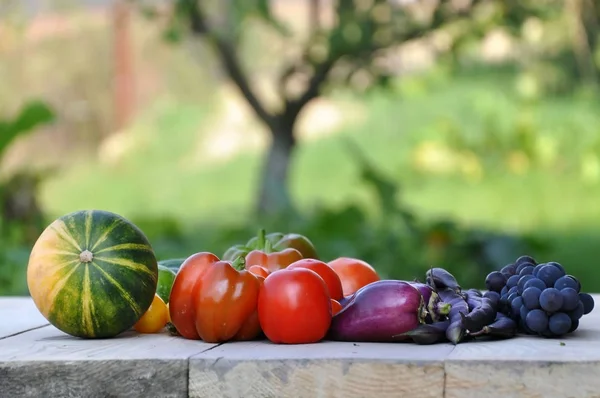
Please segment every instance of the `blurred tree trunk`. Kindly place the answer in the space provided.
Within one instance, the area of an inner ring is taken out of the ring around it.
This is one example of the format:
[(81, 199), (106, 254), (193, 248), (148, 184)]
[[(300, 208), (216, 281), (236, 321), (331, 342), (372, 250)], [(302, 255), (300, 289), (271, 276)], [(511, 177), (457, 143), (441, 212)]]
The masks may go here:
[[(303, 106), (318, 95), (318, 88), (324, 80), (329, 68), (319, 76), (318, 80), (310, 83), (305, 94), (306, 98), (301, 99), (302, 105), (287, 100), (286, 109), (283, 113), (274, 115), (271, 119), (262, 119), (269, 127), (271, 140), (266, 160), (263, 165), (256, 209), (257, 214), (277, 214), (293, 208), (288, 186), (290, 167), (296, 144), (294, 130), (298, 114)], [(308, 0), (308, 25), (310, 30), (314, 35), (321, 27), (320, 19), (321, 5), (321, 0)]]
[(310, 0), (309, 5), (309, 23), (310, 29), (314, 32), (320, 29), (321, 25), (320, 22), (321, 0)]
[[(295, 148), (296, 142), (294, 135), (294, 128), (298, 115), (305, 105), (320, 94), (321, 88), (336, 59), (328, 59), (314, 66), (314, 72), (308, 82), (306, 89), (297, 97), (292, 99), (282, 93), (284, 101), (284, 110), (280, 112), (275, 112), (268, 109), (257, 94), (246, 71), (242, 67), (234, 43), (221, 35), (215, 34), (208, 23), (204, 10), (198, 7), (199, 3), (185, 1), (189, 15), (192, 32), (208, 39), (215, 49), (228, 76), (233, 81), (256, 115), (270, 131), (271, 141), (266, 161), (264, 162), (255, 210), (258, 216), (279, 214), (293, 209), (287, 184), (292, 155)], [(289, 71), (290, 76), (296, 72), (296, 64)], [(282, 82), (286, 81), (285, 77)]]
[(565, 10), (570, 21), (572, 45), (580, 75), (584, 83), (597, 87), (598, 81), (597, 71), (594, 59), (593, 49), (591, 46), (591, 42), (588, 36), (588, 30), (585, 23), (585, 19), (590, 15), (586, 14), (591, 11), (586, 1), (582, 0), (568, 0), (565, 4)]
[(114, 79), (113, 83), (114, 97), (114, 127), (117, 132), (124, 129), (131, 120), (135, 107), (135, 79), (133, 63), (133, 55), (130, 26), (131, 26), (131, 12), (130, 7), (125, 0), (116, 0), (113, 6), (113, 38), (114, 60)]
[(288, 180), (293, 151), (296, 145), (296, 140), (293, 133), (295, 121), (286, 119), (283, 115), (274, 121), (270, 127), (271, 136), (271, 140), (266, 160), (263, 165), (263, 169), (261, 175), (261, 181), (258, 194), (257, 211), (258, 214), (275, 214), (287, 211), (293, 207), (289, 193)]
[(600, 63), (595, 57), (600, 49), (598, 48), (600, 39), (600, 6), (596, 0), (584, 0), (584, 23), (583, 21), (586, 30), (590, 48), (592, 55), (592, 61), (595, 65), (597, 74), (600, 71)]
[[(366, 69), (383, 79), (374, 79), (377, 83), (389, 81), (387, 73), (383, 76), (376, 66), (372, 64), (378, 51), (405, 41), (421, 37), (447, 23), (467, 19), (474, 5), (484, 0), (472, 0), (470, 7), (459, 10), (449, 7), (435, 7), (429, 26), (418, 23), (406, 13), (404, 19), (397, 24), (391, 22), (392, 8), (388, 10), (390, 17), (374, 18), (375, 7), (390, 7), (385, 0), (367, 2), (369, 8), (358, 10), (351, 0), (335, 2), (333, 19), (337, 21), (336, 25), (323, 32), (323, 9), (326, 3), (321, 0), (310, 0), (305, 2), (308, 21), (309, 37), (303, 45), (300, 56), (284, 63), (282, 73), (275, 78), (275, 84), (284, 109), (271, 109), (259, 96), (250, 73), (243, 68), (238, 47), (241, 33), (231, 34), (232, 29), (224, 31), (215, 27), (215, 18), (222, 26), (235, 10), (237, 25), (241, 18), (258, 18), (281, 32), (286, 24), (278, 21), (271, 9), (271, 2), (263, 0), (257, 2), (220, 0), (220, 17), (210, 16), (208, 1), (179, 0), (175, 3), (174, 22), (185, 22), (193, 34), (207, 40), (213, 47), (226, 75), (236, 86), (256, 116), (270, 132), (271, 143), (261, 176), (261, 180), (255, 209), (258, 215), (272, 215), (293, 209), (287, 184), (289, 171), (295, 145), (294, 128), (299, 114), (308, 103), (322, 94), (322, 89), (327, 83), (334, 65), (344, 58), (356, 67)], [(358, 31), (358, 39), (346, 37), (349, 30)], [(382, 40), (373, 40), (377, 31), (390, 33), (382, 35)], [(305, 82), (304, 88), (299, 89), (297, 82)], [(402, 25), (401, 29), (395, 25)]]

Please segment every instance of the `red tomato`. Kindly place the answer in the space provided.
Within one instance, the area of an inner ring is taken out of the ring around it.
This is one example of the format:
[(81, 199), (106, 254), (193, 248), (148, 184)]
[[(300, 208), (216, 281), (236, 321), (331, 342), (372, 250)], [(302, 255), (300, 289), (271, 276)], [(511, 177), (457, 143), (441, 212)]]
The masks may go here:
[(336, 273), (339, 277), (341, 281), (343, 289), (343, 295), (348, 296), (352, 294), (362, 287), (370, 283), (380, 280), (380, 278), (375, 269), (363, 260), (345, 257), (340, 257), (328, 263), (328, 264)]
[(291, 269), (304, 268), (309, 269), (317, 273), (324, 281), (327, 286), (331, 299), (338, 300), (344, 298), (343, 293), (342, 284), (340, 278), (330, 266), (324, 262), (314, 259), (301, 259), (289, 265), (286, 269)]
[(181, 266), (173, 283), (169, 299), (169, 313), (172, 323), (180, 334), (185, 338), (192, 339), (200, 339), (195, 324), (196, 319), (195, 314), (195, 307), (193, 301), (193, 294), (198, 281), (207, 269), (220, 260), (217, 256), (208, 252), (199, 252), (188, 257)]
[(274, 343), (297, 344), (315, 343), (323, 339), (327, 332), (331, 323), (332, 315), (331, 300), (325, 283), (321, 277), (313, 271), (303, 268), (284, 269), (270, 274), (265, 280), (259, 294), (258, 303), (258, 313), (260, 325), (267, 338)]

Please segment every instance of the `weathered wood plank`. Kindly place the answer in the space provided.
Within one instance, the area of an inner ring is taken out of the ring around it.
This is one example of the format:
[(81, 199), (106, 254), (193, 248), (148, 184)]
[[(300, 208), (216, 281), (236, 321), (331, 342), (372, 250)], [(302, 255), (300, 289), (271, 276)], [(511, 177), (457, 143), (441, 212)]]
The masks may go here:
[(4, 297), (0, 299), (0, 339), (35, 328), (42, 326), (47, 325), (48, 321), (42, 316), (30, 297)]
[[(600, 387), (600, 317), (600, 308), (583, 318), (577, 332), (563, 339), (546, 339), (535, 337), (521, 337), (504, 341), (433, 345), (322, 342), (309, 345), (276, 345), (265, 341), (227, 344), (219, 346), (162, 334), (144, 336), (130, 331), (114, 339), (86, 340), (70, 337), (51, 326), (41, 327), (46, 323), (29, 298), (0, 298), (0, 397), (60, 396), (113, 397), (127, 396), (196, 397), (367, 397), (481, 397), (599, 397)], [(596, 302), (600, 304), (600, 295), (594, 295)]]
[(218, 396), (251, 398), (256, 397), (342, 397), (346, 398), (363, 397), (418, 397), (443, 397), (444, 369), (443, 361), (453, 348), (450, 344), (427, 346), (400, 343), (394, 344), (326, 342), (304, 345), (277, 345), (262, 341), (227, 343), (190, 359), (189, 392), (190, 397), (214, 397)]
[(52, 326), (48, 326), (0, 340), (0, 397), (76, 396), (81, 397), (187, 397), (188, 387), (188, 358), (216, 345), (170, 336), (166, 333), (141, 335), (131, 331), (110, 339), (86, 340), (68, 336)]
[[(561, 397), (572, 397), (583, 398), (600, 396), (600, 309), (596, 308), (593, 312), (581, 318), (579, 329), (569, 336), (559, 339), (546, 339), (538, 337), (520, 337), (503, 341), (459, 344), (446, 360), (446, 397), (451, 398), (538, 397), (542, 398)], [(594, 295), (596, 302), (600, 304), (600, 296)]]

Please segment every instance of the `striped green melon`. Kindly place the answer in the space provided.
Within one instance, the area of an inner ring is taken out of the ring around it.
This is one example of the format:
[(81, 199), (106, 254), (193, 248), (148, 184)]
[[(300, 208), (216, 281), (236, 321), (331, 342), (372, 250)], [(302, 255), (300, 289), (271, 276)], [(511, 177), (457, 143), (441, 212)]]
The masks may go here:
[(44, 317), (53, 325), (62, 331), (73, 336), (88, 338), (103, 338), (115, 336), (131, 328), (150, 306), (157, 288), (158, 270), (157, 260), (149, 242), (141, 230), (125, 218), (108, 211), (88, 210), (71, 213), (58, 218), (44, 230), (32, 248), (27, 269), (27, 282), (33, 301)]

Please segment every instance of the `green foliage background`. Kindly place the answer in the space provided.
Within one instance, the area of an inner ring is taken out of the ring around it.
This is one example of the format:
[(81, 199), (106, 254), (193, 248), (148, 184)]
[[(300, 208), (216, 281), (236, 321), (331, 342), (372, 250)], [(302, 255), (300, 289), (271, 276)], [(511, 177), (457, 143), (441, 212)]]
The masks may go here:
[[(60, 102), (81, 84), (100, 121), (109, 118), (104, 106), (111, 96), (93, 76), (104, 76), (107, 65), (86, 63), (91, 54), (73, 62), (50, 64), (69, 90), (46, 92), (46, 101), (60, 110), (60, 122), (74, 130), (72, 148), (62, 153), (70, 160), (39, 183), (37, 195), (44, 211), (42, 218), (28, 223), (3, 223), (0, 244), (0, 294), (27, 294), (25, 271), (28, 254), (37, 233), (57, 216), (82, 208), (99, 208), (114, 211), (136, 222), (150, 238), (160, 259), (183, 257), (204, 249), (221, 255), (231, 245), (248, 240), (261, 226), (270, 231), (296, 231), (311, 237), (324, 261), (340, 256), (360, 257), (374, 265), (384, 278), (420, 279), (431, 265), (447, 267), (466, 286), (482, 287), (485, 274), (528, 252), (543, 261), (559, 261), (591, 291), (600, 290), (600, 273), (594, 263), (600, 254), (600, 207), (597, 203), (600, 192), (600, 120), (598, 91), (582, 74), (570, 40), (563, 34), (569, 22), (560, 2), (492, 2), (467, 22), (444, 25), (455, 41), (435, 66), (415, 74), (383, 77), (387, 84), (360, 93), (344, 83), (331, 86), (325, 97), (331, 101), (357, 103), (366, 117), (316, 140), (301, 142), (293, 159), (290, 189), (297, 212), (257, 220), (251, 211), (264, 152), (251, 147), (223, 163), (208, 162), (194, 168), (184, 164), (199, 137), (211, 128), (211, 115), (219, 110), (209, 71), (220, 68), (206, 48), (199, 46), (202, 62), (190, 58), (189, 46), (138, 45), (139, 57), (146, 63), (156, 62), (166, 77), (161, 98), (146, 105), (127, 133), (136, 144), (117, 165), (103, 163), (90, 149), (103, 139), (89, 123), (72, 125)], [(35, 102), (19, 111), (0, 113), (0, 154), (17, 140), (42, 129), (40, 124), (53, 121), (51, 108)], [(481, 63), (475, 55), (477, 45), (491, 28), (506, 29), (530, 56), (494, 65)], [(243, 24), (241, 57), (251, 65), (271, 65), (272, 55), (261, 59), (256, 48), (264, 32), (253, 23)], [(7, 54), (0, 51), (0, 71), (12, 74), (0, 96), (1, 109), (13, 109), (20, 88), (25, 86)], [(67, 48), (60, 59), (85, 52), (85, 46), (52, 41), (42, 44), (30, 58), (31, 63)], [(96, 51), (109, 52), (109, 40), (93, 31)], [(596, 70), (600, 59), (596, 37), (589, 37)], [(43, 74), (27, 83), (47, 88)], [(184, 38), (176, 26), (167, 32), (173, 40)], [(535, 40), (535, 28), (543, 27), (543, 40)], [(84, 142), (87, 153), (74, 144)]]

